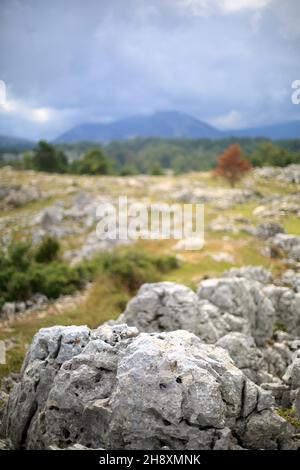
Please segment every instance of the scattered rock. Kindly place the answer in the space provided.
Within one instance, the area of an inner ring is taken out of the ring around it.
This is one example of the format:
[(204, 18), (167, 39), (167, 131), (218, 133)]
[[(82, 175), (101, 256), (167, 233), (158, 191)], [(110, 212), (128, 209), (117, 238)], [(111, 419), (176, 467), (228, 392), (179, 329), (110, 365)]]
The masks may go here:
[(36, 293), (29, 300), (22, 302), (5, 302), (0, 311), (0, 320), (10, 320), (20, 315), (29, 310), (36, 310), (46, 306), (49, 302), (48, 298), (44, 294)]
[(226, 271), (222, 274), (222, 277), (239, 277), (247, 279), (251, 281), (256, 281), (262, 284), (269, 284), (273, 281), (272, 274), (264, 268), (260, 266), (245, 266), (247, 267), (235, 268), (231, 268), (230, 270)]
[(234, 256), (229, 253), (223, 252), (218, 252), (220, 253), (212, 254), (210, 255), (213, 260), (217, 262), (227, 263), (230, 264), (234, 264), (235, 260)]
[(284, 234), (285, 232), (284, 228), (278, 223), (274, 222), (267, 222), (259, 225), (256, 230), (256, 236), (262, 240), (266, 240), (277, 235), (278, 234)]
[(271, 238), (268, 240), (270, 244), (274, 247), (276, 247), (286, 252), (289, 257), (290, 258), (296, 261), (300, 261), (300, 236), (295, 235), (285, 234), (280, 233), (275, 236)]
[(300, 293), (300, 273), (292, 269), (288, 269), (290, 270), (286, 270), (281, 279), (281, 282), (285, 285), (287, 285), (292, 288), (295, 292)]

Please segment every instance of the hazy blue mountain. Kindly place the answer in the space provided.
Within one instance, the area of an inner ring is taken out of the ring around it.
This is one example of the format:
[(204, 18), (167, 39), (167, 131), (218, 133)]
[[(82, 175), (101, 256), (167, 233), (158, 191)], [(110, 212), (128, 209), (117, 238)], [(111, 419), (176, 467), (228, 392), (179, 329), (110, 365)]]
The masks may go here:
[(221, 134), (217, 129), (201, 121), (183, 113), (175, 111), (164, 111), (148, 115), (138, 115), (104, 124), (88, 123), (84, 123), (73, 128), (63, 134), (56, 139), (54, 143), (65, 143), (83, 141), (108, 142), (114, 140), (125, 140), (136, 137), (186, 138), (218, 138)]
[[(104, 124), (98, 123), (85, 123), (75, 126), (55, 139), (54, 143), (98, 142), (105, 143), (113, 141), (122, 141), (137, 137), (155, 137), (169, 139), (183, 138), (192, 139), (200, 139), (204, 138), (213, 139), (218, 139), (226, 137), (263, 137), (276, 140), (300, 139), (300, 121), (294, 121), (253, 128), (237, 129), (222, 131), (202, 121), (183, 113), (175, 111), (163, 111), (148, 115), (136, 115), (109, 123)], [(34, 142), (18, 137), (0, 135), (0, 152), (15, 152), (22, 151), (33, 148)]]
[(24, 138), (12, 136), (2, 135), (0, 135), (0, 151), (1, 153), (8, 152), (21, 152), (23, 151), (32, 149), (34, 147), (35, 143), (31, 141)]
[(82, 141), (107, 142), (115, 140), (125, 140), (136, 137), (156, 137), (172, 139), (173, 138), (183, 138), (198, 139), (205, 138), (216, 139), (228, 136), (245, 137), (266, 137), (274, 140), (285, 139), (293, 139), (300, 138), (300, 121), (294, 121), (266, 126), (251, 128), (221, 131), (206, 123), (181, 112), (173, 111), (163, 111), (148, 115), (136, 115), (109, 123), (84, 123), (76, 126), (59, 136), (54, 142), (57, 143), (70, 143)]
[(224, 135), (228, 136), (247, 137), (265, 137), (273, 140), (296, 139), (300, 139), (300, 121), (290, 121), (292, 122), (281, 123), (272, 125), (253, 128), (242, 129), (236, 130), (230, 130), (222, 133)]

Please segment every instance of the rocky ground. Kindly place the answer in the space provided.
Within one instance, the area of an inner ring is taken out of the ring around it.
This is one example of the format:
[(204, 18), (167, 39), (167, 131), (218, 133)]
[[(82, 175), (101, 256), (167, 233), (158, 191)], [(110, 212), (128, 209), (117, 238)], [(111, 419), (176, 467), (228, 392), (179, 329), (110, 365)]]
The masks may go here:
[[(95, 296), (95, 311), (85, 315), (72, 304), (90, 302), (89, 292), (56, 303), (60, 309), (46, 299), (39, 298), (29, 306), (13, 303), (3, 306), (0, 325), (0, 336), (9, 346), (10, 376), (3, 381), (1, 422), (2, 448), (64, 448), (79, 445), (84, 448), (211, 449), (295, 449), (300, 447), (300, 204), (299, 199), (300, 167), (293, 166), (283, 169), (261, 168), (236, 189), (230, 189), (207, 174), (157, 177), (143, 176), (119, 178), (113, 177), (76, 177), (17, 172), (7, 168), (1, 170), (0, 191), (1, 202), (0, 233), (3, 246), (20, 237), (32, 237), (35, 244), (46, 233), (58, 238), (63, 245), (63, 256), (71, 263), (94, 256), (98, 251), (119, 249), (115, 244), (104, 244), (94, 237), (96, 221), (95, 208), (100, 201), (115, 201), (119, 194), (147, 202), (205, 202), (206, 222), (205, 246), (197, 251), (182, 251), (175, 240), (137, 242), (137, 246), (157, 254), (176, 253), (182, 264), (158, 283), (143, 285), (124, 309), (116, 309), (113, 315), (102, 313), (108, 308), (103, 294)], [(25, 350), (27, 354), (20, 375), (13, 363), (18, 352), (22, 361)], [(60, 324), (87, 323), (88, 326), (54, 326)], [(18, 203), (11, 204), (12, 195)]]

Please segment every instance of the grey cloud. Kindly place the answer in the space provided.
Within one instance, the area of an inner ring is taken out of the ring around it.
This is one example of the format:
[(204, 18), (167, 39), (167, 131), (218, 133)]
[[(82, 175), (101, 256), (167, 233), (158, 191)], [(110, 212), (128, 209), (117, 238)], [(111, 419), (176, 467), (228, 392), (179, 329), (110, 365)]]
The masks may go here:
[(140, 112), (149, 112), (159, 109), (177, 109), (211, 121), (235, 111), (237, 116), (242, 116), (246, 126), (300, 117), (300, 111), (291, 105), (289, 97), (291, 82), (299, 77), (299, 45), (298, 24), (294, 20), (299, 4), (298, 0), (272, 1), (265, 8), (240, 11), (226, 14), (218, 8), (211, 10), (209, 15), (195, 15), (183, 0), (58, 0), (47, 1), (41, 0), (0, 0), (0, 78), (6, 81), (9, 96), (31, 109), (48, 108), (55, 110), (53, 119), (43, 123), (34, 122), (18, 112), (0, 113), (0, 132), (20, 133), (32, 137), (53, 137), (78, 122), (114, 119)]

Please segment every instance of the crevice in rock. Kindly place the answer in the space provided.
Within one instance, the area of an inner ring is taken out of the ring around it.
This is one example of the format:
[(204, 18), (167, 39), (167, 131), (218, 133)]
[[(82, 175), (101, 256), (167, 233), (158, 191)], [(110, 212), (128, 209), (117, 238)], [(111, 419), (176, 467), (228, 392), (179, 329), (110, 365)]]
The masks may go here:
[(55, 360), (57, 358), (60, 350), (63, 336), (61, 335), (60, 335), (57, 342), (57, 347), (52, 356)]
[(26, 422), (22, 431), (22, 434), (20, 442), (20, 447), (23, 448), (26, 442), (27, 436), (27, 434), (33, 418), (38, 408), (38, 404), (37, 401), (34, 401), (31, 406)]

